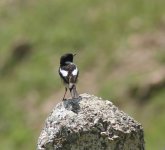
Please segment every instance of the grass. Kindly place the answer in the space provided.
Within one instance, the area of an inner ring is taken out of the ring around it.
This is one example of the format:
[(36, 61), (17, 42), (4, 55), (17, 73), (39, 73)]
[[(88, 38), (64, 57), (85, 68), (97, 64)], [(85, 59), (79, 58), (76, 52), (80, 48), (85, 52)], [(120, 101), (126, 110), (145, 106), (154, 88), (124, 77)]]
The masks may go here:
[(162, 64), (165, 64), (165, 54), (164, 50), (162, 50), (160, 51), (162, 52), (158, 53), (157, 54), (155, 57), (156, 60)]
[[(132, 34), (142, 34), (146, 32), (151, 32), (159, 29), (163, 24), (163, 20), (165, 12), (164, 8), (165, 2), (162, 0), (126, 0), (108, 1), (88, 0), (82, 1), (70, 0), (72, 1), (60, 0), (55, 1), (51, 0), (46, 1), (42, 0), (40, 2), (26, 1), (22, 2), (18, 1), (14, 1), (12, 5), (10, 4), (0, 6), (0, 42), (0, 68), (9, 61), (13, 47), (13, 43), (21, 39), (27, 39), (32, 47), (32, 52), (29, 57), (15, 66), (9, 73), (4, 76), (0, 76), (0, 116), (1, 122), (0, 126), (1, 136), (0, 134), (1, 147), (3, 150), (18, 149), (35, 149), (38, 135), (45, 116), (40, 112), (40, 108), (48, 97), (59, 91), (61, 84), (57, 73), (60, 55), (68, 51), (77, 52), (78, 54), (76, 61), (79, 65), (81, 74), (93, 68), (93, 70), (99, 70), (96, 75), (99, 82), (99, 90), (98, 94), (105, 98), (113, 97), (115, 99), (123, 100), (118, 95), (118, 89), (125, 87), (130, 84), (136, 82), (136, 78), (132, 81), (128, 80), (129, 75), (125, 78), (120, 79), (116, 78), (109, 78), (112, 72), (117, 68), (120, 61), (116, 53), (118, 52), (124, 55), (125, 51), (128, 47), (127, 40)], [(153, 150), (160, 148), (163, 144), (162, 132), (165, 130), (164, 127), (163, 115), (157, 118), (157, 124), (152, 124), (151, 120), (156, 117), (150, 116), (150, 120), (146, 119), (144, 122), (147, 148)], [(150, 104), (155, 109), (160, 106), (159, 102), (164, 104), (162, 101), (165, 96), (161, 93), (157, 93), (158, 101), (156, 97), (151, 100)], [(157, 61), (164, 62), (163, 55), (156, 55)], [(106, 64), (100, 65), (104, 68), (97, 68), (97, 65), (103, 62)], [(104, 72), (105, 76), (103, 83), (100, 79)], [(137, 115), (136, 117), (143, 122), (143, 118)], [(152, 112), (152, 108), (148, 108), (148, 112)], [(153, 114), (158, 113), (156, 109)], [(159, 143), (156, 141), (160, 137)], [(119, 85), (125, 85), (122, 87)], [(143, 115), (147, 113), (145, 111)]]
[[(163, 118), (165, 117), (165, 113), (164, 108), (165, 102), (161, 99), (165, 98), (165, 89), (161, 91), (154, 96), (153, 96), (149, 105), (145, 107), (145, 110), (142, 110), (144, 115), (142, 118), (143, 118), (145, 132), (146, 142), (146, 149), (153, 149), (153, 146), (156, 149), (163, 149), (165, 145), (162, 139), (165, 136), (161, 133), (164, 131), (165, 122)], [(144, 120), (148, 119), (147, 120), (147, 121)]]

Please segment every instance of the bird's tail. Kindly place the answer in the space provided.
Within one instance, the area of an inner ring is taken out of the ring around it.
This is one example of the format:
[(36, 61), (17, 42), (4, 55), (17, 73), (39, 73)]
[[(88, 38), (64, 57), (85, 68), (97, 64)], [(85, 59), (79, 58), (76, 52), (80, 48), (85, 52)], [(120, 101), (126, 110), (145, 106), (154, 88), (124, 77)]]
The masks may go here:
[(76, 89), (76, 85), (74, 84), (73, 84), (69, 86), (69, 88), (72, 98), (78, 98), (79, 97), (78, 93)]

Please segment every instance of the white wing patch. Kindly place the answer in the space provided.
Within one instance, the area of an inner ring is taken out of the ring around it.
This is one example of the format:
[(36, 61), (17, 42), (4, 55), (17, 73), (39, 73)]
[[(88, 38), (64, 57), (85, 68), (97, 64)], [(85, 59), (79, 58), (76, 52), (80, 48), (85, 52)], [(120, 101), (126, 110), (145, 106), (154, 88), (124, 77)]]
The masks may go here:
[(68, 71), (64, 70), (63, 71), (60, 67), (60, 72), (62, 75), (62, 76), (66, 77), (68, 75)]
[(76, 66), (76, 70), (75, 68), (72, 72), (72, 75), (76, 76), (78, 74), (78, 70)]

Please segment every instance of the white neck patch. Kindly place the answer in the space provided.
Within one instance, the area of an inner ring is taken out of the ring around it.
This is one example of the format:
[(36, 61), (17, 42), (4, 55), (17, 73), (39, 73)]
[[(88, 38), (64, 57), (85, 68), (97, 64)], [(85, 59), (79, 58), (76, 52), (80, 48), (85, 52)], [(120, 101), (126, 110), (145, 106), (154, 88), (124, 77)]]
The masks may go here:
[(72, 75), (76, 76), (78, 74), (78, 70), (77, 67), (72, 71)]
[(68, 75), (68, 71), (64, 70), (63, 71), (60, 67), (60, 72), (62, 75), (62, 76), (66, 77)]

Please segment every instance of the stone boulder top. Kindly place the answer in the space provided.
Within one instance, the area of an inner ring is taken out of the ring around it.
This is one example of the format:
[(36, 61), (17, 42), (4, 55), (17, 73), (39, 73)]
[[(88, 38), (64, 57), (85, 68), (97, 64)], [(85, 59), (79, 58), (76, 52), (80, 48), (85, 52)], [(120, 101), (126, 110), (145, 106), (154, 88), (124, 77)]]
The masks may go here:
[[(47, 149), (69, 149), (67, 150), (74, 149), (81, 149), (81, 144), (82, 146), (85, 138), (86, 146), (94, 142), (96, 143), (92, 145), (97, 145), (97, 149), (101, 149), (105, 146), (110, 148), (113, 144), (109, 145), (107, 144), (113, 142), (121, 141), (123, 146), (129, 141), (133, 148), (137, 146), (134, 145), (139, 144), (137, 147), (141, 147), (142, 150), (144, 147), (143, 130), (141, 124), (140, 124), (132, 118), (122, 111), (119, 110), (113, 103), (108, 100), (104, 100), (95, 96), (91, 95), (85, 93), (80, 95), (79, 99), (70, 99), (61, 102), (57, 104), (51, 113), (46, 120), (45, 125), (42, 131), (38, 140), (38, 150)], [(99, 144), (100, 138), (104, 139), (104, 144)], [(86, 140), (87, 136), (90, 140)], [(139, 142), (133, 142), (131, 141), (141, 141)], [(94, 147), (89, 149), (96, 149)], [(118, 146), (122, 147), (120, 144)]]

